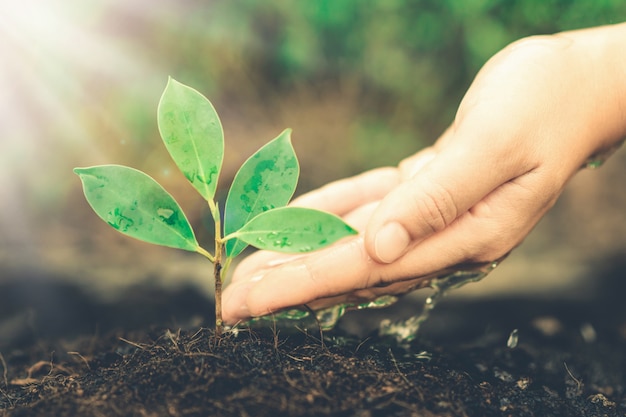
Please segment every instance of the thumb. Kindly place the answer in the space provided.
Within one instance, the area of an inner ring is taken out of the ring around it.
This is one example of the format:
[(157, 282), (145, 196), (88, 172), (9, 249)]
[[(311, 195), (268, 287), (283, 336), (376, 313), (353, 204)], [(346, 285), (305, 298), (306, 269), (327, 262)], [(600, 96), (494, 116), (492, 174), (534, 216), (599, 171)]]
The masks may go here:
[(365, 234), (365, 245), (369, 255), (378, 262), (391, 263), (403, 255), (409, 247), (444, 229), (458, 217), (502, 184), (522, 173), (515, 173), (515, 164), (510, 162), (511, 157), (506, 155), (494, 155), (491, 159), (485, 158), (485, 152), (479, 150), (474, 141), (474, 146), (468, 147), (461, 146), (445, 147), (413, 176), (392, 190), (381, 202), (369, 221)]

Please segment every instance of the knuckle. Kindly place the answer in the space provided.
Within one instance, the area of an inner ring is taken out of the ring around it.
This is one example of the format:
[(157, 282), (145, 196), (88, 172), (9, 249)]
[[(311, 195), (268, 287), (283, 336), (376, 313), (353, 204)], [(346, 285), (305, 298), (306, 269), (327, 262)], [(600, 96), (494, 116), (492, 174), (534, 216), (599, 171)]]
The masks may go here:
[(333, 295), (328, 283), (318, 271), (312, 265), (308, 260), (305, 260), (302, 265), (304, 272), (302, 275), (308, 280), (310, 285), (307, 286), (310, 291), (308, 298), (312, 299), (316, 299), (326, 297)]
[(533, 35), (518, 39), (510, 43), (505, 49), (512, 52), (524, 49), (528, 49), (532, 51), (537, 50), (544, 47), (542, 45), (550, 44), (552, 36), (548, 35)]
[(474, 263), (479, 263), (490, 262), (498, 259), (502, 257), (511, 251), (516, 245), (515, 243), (507, 242), (491, 242), (486, 244), (485, 244), (475, 251), (473, 255), (468, 257), (468, 261)]
[(357, 290), (349, 294), (346, 298), (349, 302), (356, 303), (366, 302), (375, 299), (380, 296), (379, 292), (375, 291), (376, 290), (372, 288), (368, 288), (370, 289), (365, 289)]
[(488, 231), (483, 236), (470, 244), (465, 246), (464, 251), (463, 258), (466, 262), (473, 263), (478, 263), (491, 262), (504, 256), (521, 243), (522, 239), (511, 229), (507, 229), (501, 226), (499, 227), (494, 225), (493, 227), (486, 227), (484, 231)]
[(520, 59), (526, 61), (532, 61), (552, 56), (555, 52), (559, 52), (571, 44), (571, 40), (566, 37), (557, 34), (555, 35), (538, 35), (526, 37), (509, 44), (503, 51), (508, 58), (514, 61)]
[(458, 214), (458, 209), (451, 193), (444, 187), (435, 183), (431, 183), (425, 193), (420, 195), (414, 202), (415, 208), (415, 213), (419, 220), (429, 228), (428, 232), (436, 233), (444, 229), (455, 220)]

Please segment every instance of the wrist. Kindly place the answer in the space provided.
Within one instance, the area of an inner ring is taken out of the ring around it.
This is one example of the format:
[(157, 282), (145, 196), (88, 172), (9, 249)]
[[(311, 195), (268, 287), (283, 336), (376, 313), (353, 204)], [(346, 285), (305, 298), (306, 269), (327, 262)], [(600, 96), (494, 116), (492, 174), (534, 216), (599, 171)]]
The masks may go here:
[(597, 106), (592, 112), (596, 114), (593, 127), (595, 134), (588, 151), (589, 161), (604, 159), (620, 146), (626, 136), (626, 60), (622, 52), (626, 50), (626, 23), (619, 24), (567, 32), (558, 35), (572, 40), (572, 45), (581, 51), (582, 64), (585, 60), (590, 67), (588, 75), (595, 86), (595, 94), (588, 98), (591, 104)]

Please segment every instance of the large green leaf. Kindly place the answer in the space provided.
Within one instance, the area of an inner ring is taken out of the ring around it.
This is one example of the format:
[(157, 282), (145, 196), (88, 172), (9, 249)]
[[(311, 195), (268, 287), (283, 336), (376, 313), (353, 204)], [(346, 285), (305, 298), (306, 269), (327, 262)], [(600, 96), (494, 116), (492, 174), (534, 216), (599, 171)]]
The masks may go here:
[(340, 218), (332, 214), (317, 210), (298, 207), (284, 207), (270, 210), (260, 214), (247, 223), (238, 231), (227, 237), (240, 239), (247, 243), (260, 249), (289, 253), (308, 252), (321, 248), (335, 242), (344, 237), (358, 232), (348, 225)]
[(104, 165), (85, 168), (75, 168), (74, 172), (81, 178), (86, 199), (98, 216), (118, 231), (134, 238), (150, 243), (192, 251), (196, 251), (199, 246), (189, 223), (181, 208), (170, 194), (161, 187), (156, 181), (146, 174), (133, 168), (117, 165)]
[(208, 201), (212, 200), (216, 190), (219, 173), (222, 165), (224, 150), (224, 139), (222, 127), (218, 115), (209, 100), (196, 90), (178, 82), (170, 78), (161, 98), (158, 108), (158, 127), (165, 146), (178, 167), (201, 195)]
[[(291, 142), (290, 129), (286, 129), (277, 137), (262, 147), (243, 164), (235, 176), (227, 197), (225, 208), (224, 231), (226, 235), (237, 231), (253, 218), (259, 214), (271, 209), (285, 206), (291, 198), (297, 185), (299, 173), (299, 167), (296, 155)], [(227, 257), (237, 256), (248, 244), (238, 239), (233, 239), (226, 242), (225, 248)]]

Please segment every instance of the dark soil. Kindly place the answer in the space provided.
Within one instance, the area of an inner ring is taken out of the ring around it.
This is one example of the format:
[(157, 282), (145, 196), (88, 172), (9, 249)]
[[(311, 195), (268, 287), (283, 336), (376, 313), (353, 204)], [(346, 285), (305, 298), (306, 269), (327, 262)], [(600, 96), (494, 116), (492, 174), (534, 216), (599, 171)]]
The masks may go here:
[[(211, 309), (209, 302), (191, 289), (165, 293), (142, 287), (126, 293), (124, 299), (109, 303), (99, 302), (75, 287), (48, 283), (24, 276), (0, 286), (0, 416), (419, 416), (626, 416), (626, 307), (623, 302), (625, 267), (613, 264), (615, 268), (596, 278), (603, 289), (585, 301), (547, 300), (511, 300), (446, 302), (433, 312), (419, 339), (406, 346), (373, 334), (356, 336), (346, 332), (382, 313), (354, 312), (344, 319), (343, 328), (320, 335), (319, 330), (245, 330), (216, 339), (200, 314)], [(405, 303), (391, 308), (387, 313), (401, 315), (416, 307)], [(519, 343), (515, 348), (506, 346), (511, 330), (518, 329)]]

